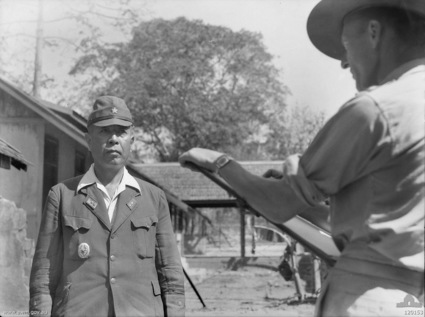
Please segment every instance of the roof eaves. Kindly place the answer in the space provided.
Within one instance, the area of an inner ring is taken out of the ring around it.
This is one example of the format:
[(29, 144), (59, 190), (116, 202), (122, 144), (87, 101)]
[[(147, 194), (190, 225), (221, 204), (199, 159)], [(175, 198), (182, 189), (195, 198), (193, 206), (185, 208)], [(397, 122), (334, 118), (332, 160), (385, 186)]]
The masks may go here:
[(4, 140), (0, 138), (0, 154), (10, 158), (11, 165), (12, 165), (18, 169), (22, 169), (26, 171), (27, 169), (27, 165), (33, 165), (32, 163), (25, 159), (25, 158), (21, 152), (17, 149), (8, 143)]
[(47, 121), (63, 132), (82, 145), (86, 145), (84, 137), (84, 133), (76, 127), (62, 118), (52, 110), (47, 107), (39, 100), (31, 96), (4, 80), (5, 79), (0, 78), (0, 88), (5, 91), (24, 105), (39, 115)]

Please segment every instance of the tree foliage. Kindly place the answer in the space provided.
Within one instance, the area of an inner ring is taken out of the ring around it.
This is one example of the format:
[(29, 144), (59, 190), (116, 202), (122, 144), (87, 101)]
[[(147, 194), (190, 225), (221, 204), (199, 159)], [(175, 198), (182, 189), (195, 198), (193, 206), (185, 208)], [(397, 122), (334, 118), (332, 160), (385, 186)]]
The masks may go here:
[[(131, 34), (131, 28), (137, 24), (144, 9), (138, 0), (77, 0), (73, 1), (65, 0), (44, 0), (26, 1), (0, 0), (0, 14), (7, 18), (0, 21), (0, 39), (3, 43), (0, 47), (0, 75), (14, 83), (20, 88), (27, 92), (34, 91), (37, 96), (40, 92), (41, 97), (57, 103), (68, 103), (71, 89), (76, 89), (74, 83), (64, 82), (63, 77), (59, 78), (55, 67), (46, 68), (43, 61), (56, 56), (63, 56), (60, 64), (66, 63), (75, 56), (87, 54), (99, 47), (103, 47), (109, 44), (111, 37), (108, 32), (120, 34), (122, 39)], [(26, 14), (16, 14), (15, 11), (24, 11)]]
[(181, 152), (193, 147), (207, 147), (232, 153), (233, 149), (260, 131), (260, 127), (267, 122), (267, 108), (285, 106), (286, 87), (278, 80), (279, 73), (272, 63), (272, 56), (266, 51), (260, 34), (244, 31), (235, 32), (225, 27), (207, 25), (199, 21), (189, 21), (183, 17), (170, 21), (159, 19), (141, 23), (133, 32), (133, 37), (129, 43), (122, 43), (112, 48), (98, 48), (95, 52), (80, 59), (70, 73), (93, 72), (110, 72), (112, 78), (104, 87), (94, 94), (107, 93), (125, 98), (135, 118), (136, 123), (143, 131), (143, 141), (155, 147), (160, 161), (175, 161)]
[(270, 116), (269, 123), (269, 132), (266, 141), (263, 146), (263, 151), (268, 154), (268, 158), (273, 159), (283, 159), (290, 155), (297, 153), (303, 153), (307, 148), (313, 139), (325, 122), (325, 116), (323, 112), (313, 111), (309, 106), (296, 106), (277, 110)]

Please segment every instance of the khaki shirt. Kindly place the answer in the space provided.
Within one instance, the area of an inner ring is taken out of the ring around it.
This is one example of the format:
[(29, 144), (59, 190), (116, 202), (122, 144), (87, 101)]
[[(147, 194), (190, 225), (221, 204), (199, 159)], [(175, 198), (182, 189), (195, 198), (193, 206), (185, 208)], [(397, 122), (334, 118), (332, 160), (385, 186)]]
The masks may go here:
[(342, 107), (335, 116), (329, 120), (300, 159), (289, 158), (286, 164), (297, 166), (289, 166), (285, 170), (295, 174), (287, 175), (290, 184), (299, 197), (310, 205), (314, 205), (326, 197), (330, 197), (332, 235), (343, 256), (387, 264), (424, 272), (424, 179), (425, 59), (419, 59), (404, 65), (393, 72), (379, 85), (359, 93)]

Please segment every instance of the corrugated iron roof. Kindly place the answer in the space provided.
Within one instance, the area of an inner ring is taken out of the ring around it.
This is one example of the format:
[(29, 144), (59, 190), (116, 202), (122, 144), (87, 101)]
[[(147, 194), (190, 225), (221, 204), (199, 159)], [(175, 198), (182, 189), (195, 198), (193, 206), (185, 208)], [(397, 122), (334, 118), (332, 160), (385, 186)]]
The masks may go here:
[(22, 153), (17, 149), (4, 140), (0, 138), (0, 154), (10, 158), (10, 162), (12, 166), (16, 167), (18, 170), (23, 169), (25, 172), (27, 169), (27, 165), (32, 165), (32, 163), (31, 163), (25, 159)]
[[(132, 163), (132, 168), (142, 175), (145, 175), (156, 183), (162, 188), (165, 188), (176, 195), (182, 200), (186, 201), (209, 200), (234, 200), (226, 191), (200, 173), (194, 172), (186, 168), (181, 167), (179, 163), (160, 163), (148, 164)], [(263, 162), (239, 162), (242, 166), (250, 172), (257, 175), (261, 175), (270, 169), (281, 169), (283, 161), (265, 161)]]

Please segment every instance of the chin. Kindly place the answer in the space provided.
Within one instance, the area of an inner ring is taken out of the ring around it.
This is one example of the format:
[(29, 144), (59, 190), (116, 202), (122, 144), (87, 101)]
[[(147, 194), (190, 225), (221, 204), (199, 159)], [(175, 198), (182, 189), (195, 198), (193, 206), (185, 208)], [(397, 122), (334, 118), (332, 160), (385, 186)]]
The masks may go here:
[(111, 160), (113, 161), (110, 161), (106, 164), (108, 165), (116, 167), (121, 167), (125, 165), (125, 162), (121, 160), (117, 161), (115, 160)]
[(357, 91), (361, 92), (362, 91), (368, 88), (369, 86), (361, 84), (362, 83), (356, 82), (356, 87)]

